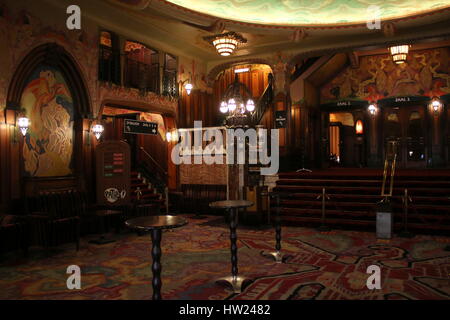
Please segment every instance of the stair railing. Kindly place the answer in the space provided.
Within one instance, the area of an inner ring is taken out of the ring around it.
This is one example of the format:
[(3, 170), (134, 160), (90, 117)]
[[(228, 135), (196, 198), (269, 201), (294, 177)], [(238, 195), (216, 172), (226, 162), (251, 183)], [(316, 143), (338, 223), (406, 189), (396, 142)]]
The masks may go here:
[(152, 164), (154, 165), (157, 170), (157, 175), (152, 175), (150, 170), (145, 164), (140, 167), (145, 172), (142, 172), (149, 180), (155, 189), (155, 191), (159, 184), (160, 189), (160, 193), (164, 193), (165, 200), (164, 202), (166, 214), (170, 213), (169, 212), (169, 195), (167, 183), (168, 174), (162, 166), (141, 146), (140, 149), (147, 159), (151, 160)]
[(253, 120), (255, 125), (259, 124), (261, 121), (266, 111), (272, 103), (273, 101), (273, 75), (269, 73), (268, 80), (268, 84), (266, 88), (257, 103), (256, 106), (253, 116)]
[[(383, 201), (388, 201), (391, 196), (392, 198), (393, 191), (394, 179), (396, 167), (397, 153), (397, 148), (398, 144), (397, 141), (388, 141), (388, 150), (386, 154), (384, 166), (383, 177), (381, 196), (384, 197)], [(388, 175), (390, 176), (389, 192), (386, 194), (386, 186)]]
[(153, 164), (157, 167), (160, 172), (161, 173), (163, 174), (163, 178), (166, 179), (167, 177), (167, 173), (164, 168), (160, 165), (159, 164), (143, 147), (140, 147), (140, 149), (144, 155), (146, 155), (147, 158), (151, 160)]

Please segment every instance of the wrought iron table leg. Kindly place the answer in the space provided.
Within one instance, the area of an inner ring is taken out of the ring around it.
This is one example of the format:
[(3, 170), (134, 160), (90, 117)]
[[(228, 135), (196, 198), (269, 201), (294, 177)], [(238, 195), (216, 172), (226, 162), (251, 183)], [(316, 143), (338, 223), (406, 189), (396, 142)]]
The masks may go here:
[(250, 282), (251, 280), (241, 276), (238, 276), (238, 267), (237, 244), (237, 235), (236, 231), (237, 225), (236, 218), (238, 209), (229, 209), (230, 217), (230, 226), (231, 258), (231, 264), (232, 266), (231, 271), (231, 275), (217, 280), (215, 281), (219, 283), (224, 282), (232, 287), (234, 293), (242, 293), (243, 286), (246, 282)]
[(161, 258), (161, 233), (162, 235), (161, 229), (154, 229), (151, 231), (152, 245), (152, 269), (153, 277), (152, 281), (153, 293), (152, 300), (161, 300), (161, 288), (162, 284), (161, 277), (161, 269), (162, 269), (160, 260)]

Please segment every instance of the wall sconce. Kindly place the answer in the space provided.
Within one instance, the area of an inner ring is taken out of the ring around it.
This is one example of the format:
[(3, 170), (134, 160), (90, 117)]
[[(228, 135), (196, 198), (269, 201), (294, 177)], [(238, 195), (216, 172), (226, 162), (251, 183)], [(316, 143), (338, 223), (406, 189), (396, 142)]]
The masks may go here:
[(191, 92), (194, 87), (194, 85), (192, 83), (192, 76), (190, 71), (189, 74), (189, 78), (181, 82), (181, 86), (185, 89), (188, 96), (189, 96)]
[(378, 110), (378, 108), (376, 104), (377, 103), (372, 103), (368, 106), (368, 110), (370, 114), (370, 115), (374, 117), (376, 114)]
[(188, 96), (190, 95), (192, 88), (193, 90), (193, 85), (189, 82), (185, 84), (184, 87)]
[(166, 140), (168, 143), (171, 142), (177, 142), (179, 138), (178, 130), (174, 129), (176, 130), (168, 131), (166, 134)]
[(104, 131), (104, 126), (101, 124), (94, 124), (92, 128), (92, 132), (93, 132), (97, 140), (99, 140), (101, 137)]
[(25, 116), (20, 116), (17, 121), (17, 125), (21, 132), (23, 136), (26, 136), (27, 132), (28, 129), (30, 124), (30, 120)]
[(438, 114), (442, 107), (442, 103), (438, 97), (434, 97), (431, 101), (430, 103), (430, 107), (434, 113), (435, 115), (439, 115)]
[(28, 117), (25, 116), (25, 110), (21, 108), (19, 104), (8, 102), (4, 110), (5, 124), (9, 125), (14, 127), (13, 143), (17, 143), (16, 134), (16, 128), (19, 128), (23, 136), (25, 137), (27, 133), (28, 129), (30, 125), (30, 121)]
[(355, 128), (356, 130), (356, 134), (360, 135), (364, 133), (363, 127), (363, 123), (361, 119), (357, 120)]

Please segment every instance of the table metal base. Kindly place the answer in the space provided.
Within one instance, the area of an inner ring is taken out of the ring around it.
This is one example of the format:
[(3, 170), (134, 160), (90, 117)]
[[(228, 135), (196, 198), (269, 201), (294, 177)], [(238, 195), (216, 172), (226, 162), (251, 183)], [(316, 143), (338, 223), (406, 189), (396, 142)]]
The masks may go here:
[(282, 255), (284, 254), (280, 251), (274, 251), (270, 252), (266, 251), (263, 251), (262, 250), (261, 255), (265, 257), (275, 259), (273, 260), (277, 263), (285, 263), (288, 259), (292, 258), (292, 255)]
[(216, 283), (220, 284), (224, 283), (232, 288), (234, 293), (241, 293), (243, 289), (247, 286), (252, 282), (252, 280), (241, 276), (229, 276), (221, 278), (220, 278), (216, 280)]
[(109, 238), (104, 237), (106, 236), (101, 236), (100, 238), (92, 240), (89, 241), (89, 243), (100, 245), (102, 245), (110, 243), (116, 242), (116, 240)]

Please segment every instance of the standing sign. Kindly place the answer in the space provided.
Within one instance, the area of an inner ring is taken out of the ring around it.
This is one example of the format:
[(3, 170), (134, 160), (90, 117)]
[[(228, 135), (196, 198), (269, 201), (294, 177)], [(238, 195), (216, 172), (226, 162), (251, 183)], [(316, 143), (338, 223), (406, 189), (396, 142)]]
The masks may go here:
[(275, 115), (276, 128), (285, 128), (286, 126), (286, 111), (277, 111), (276, 110)]
[(146, 134), (157, 135), (158, 131), (158, 124), (153, 122), (139, 121), (140, 120), (125, 119), (124, 122), (124, 133), (133, 134)]
[(130, 200), (130, 186), (131, 182), (130, 177), (130, 147), (126, 142), (120, 141), (107, 141), (98, 145), (96, 149), (96, 166), (97, 188), (97, 204), (102, 205), (116, 206), (128, 204)]

